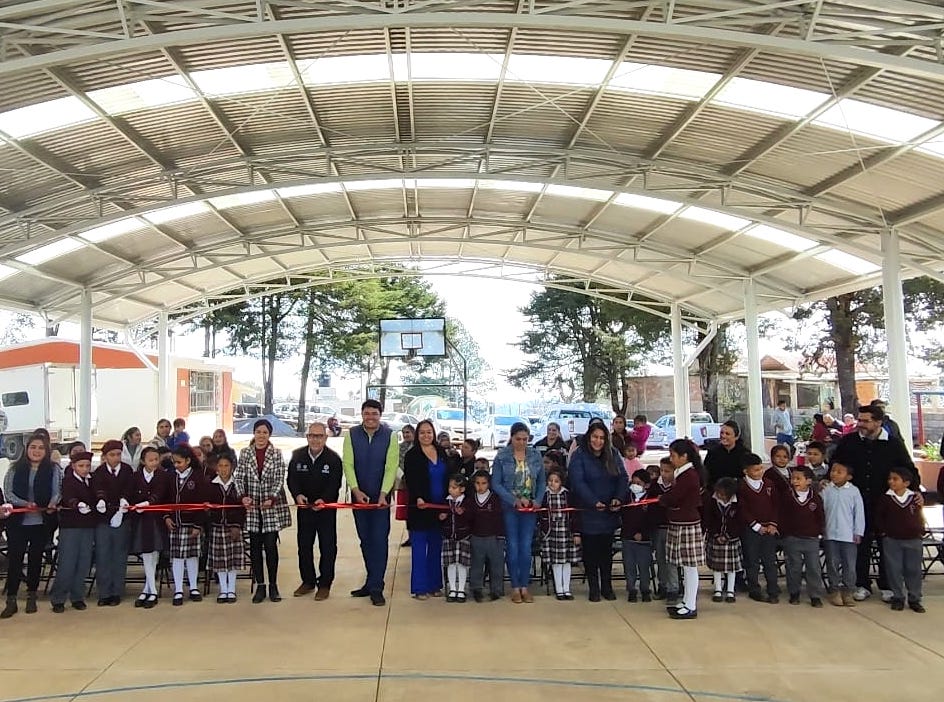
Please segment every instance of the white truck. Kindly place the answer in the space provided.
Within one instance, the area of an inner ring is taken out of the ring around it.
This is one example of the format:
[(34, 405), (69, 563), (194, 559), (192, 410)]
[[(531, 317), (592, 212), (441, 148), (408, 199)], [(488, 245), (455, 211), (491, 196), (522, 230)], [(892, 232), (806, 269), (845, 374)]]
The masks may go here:
[[(28, 438), (37, 427), (46, 427), (49, 431), (53, 444), (73, 441), (78, 437), (79, 429), (77, 401), (79, 381), (77, 367), (47, 363), (0, 369), (0, 408), (6, 417), (6, 427), (2, 429), (2, 456), (14, 460), (19, 457)], [(92, 413), (93, 434), (98, 423), (96, 398), (93, 390)], [(126, 404), (123, 410), (119, 409), (119, 415), (127, 415)], [(93, 389), (96, 377), (93, 369)]]
[[(690, 414), (691, 428), (690, 438), (700, 447), (705, 447), (719, 440), (720, 434), (720, 424), (715, 422), (711, 415), (707, 413), (701, 412)], [(676, 439), (676, 417), (673, 413), (662, 416), (655, 421), (654, 425), (661, 433), (663, 448), (667, 448), (670, 443)]]
[(584, 403), (555, 406), (548, 410), (534, 430), (536, 440), (546, 435), (548, 423), (554, 422), (559, 425), (563, 440), (568, 441), (573, 437), (586, 433), (590, 420), (595, 417), (601, 417), (609, 428), (613, 413), (590, 404)]

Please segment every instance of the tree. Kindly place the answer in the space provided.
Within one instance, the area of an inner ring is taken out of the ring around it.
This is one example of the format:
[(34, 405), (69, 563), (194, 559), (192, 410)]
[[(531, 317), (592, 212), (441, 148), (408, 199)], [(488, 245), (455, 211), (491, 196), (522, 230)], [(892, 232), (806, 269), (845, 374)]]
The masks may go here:
[(522, 367), (506, 375), (509, 382), (519, 387), (527, 387), (535, 384), (552, 385), (564, 395), (569, 385), (575, 388), (584, 401), (594, 402), (600, 392), (605, 392), (615, 412), (625, 413), (630, 409), (630, 375), (647, 361), (661, 358), (667, 351), (666, 340), (670, 331), (668, 320), (619, 303), (595, 298), (578, 289), (565, 290), (555, 287), (542, 290), (533, 294), (528, 304), (521, 309), (531, 325), (516, 345), (531, 357)]
[(10, 321), (0, 334), (0, 345), (10, 345), (20, 343), (26, 340), (28, 333), (36, 328), (36, 320), (34, 316), (30, 314), (17, 312), (12, 314)]
[[(799, 306), (792, 315), (802, 323), (812, 323), (814, 327), (807, 336), (803, 328), (797, 339), (806, 337), (807, 341), (795, 343), (794, 348), (801, 350), (808, 366), (824, 370), (835, 368), (840, 392), (842, 411), (855, 413), (859, 402), (856, 391), (856, 363), (876, 362), (883, 363), (887, 350), (882, 292), (880, 287), (844, 294), (821, 301)], [(903, 286), (904, 305), (910, 333), (934, 331), (944, 325), (944, 285), (937, 281), (923, 277), (904, 281)], [(924, 348), (924, 357), (932, 362), (939, 358), (936, 345)]]
[(298, 430), (302, 431), (306, 424), (307, 400), (307, 387), (313, 364), (317, 361), (321, 368), (328, 368), (335, 354), (335, 347), (344, 330), (338, 329), (338, 320), (335, 312), (339, 303), (339, 292), (336, 286), (312, 286), (302, 293), (299, 311), (300, 316), (304, 318), (304, 327), (302, 336), (304, 348), (300, 379), (298, 406)]
[[(736, 350), (732, 346), (728, 332), (729, 324), (725, 323), (718, 326), (715, 336), (707, 344), (698, 356), (698, 371), (701, 394), (704, 408), (714, 419), (720, 421), (719, 402), (718, 398), (719, 380), (724, 376), (730, 374), (737, 360)], [(701, 343), (706, 336), (703, 332), (698, 332), (695, 340), (697, 344)]]

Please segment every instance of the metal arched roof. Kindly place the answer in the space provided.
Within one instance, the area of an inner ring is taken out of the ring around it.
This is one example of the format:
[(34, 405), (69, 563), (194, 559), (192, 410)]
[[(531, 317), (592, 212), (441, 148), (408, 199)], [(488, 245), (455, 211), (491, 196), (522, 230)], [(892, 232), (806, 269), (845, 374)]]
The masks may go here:
[(539, 282), (551, 274), (662, 315), (676, 302), (689, 322), (743, 316), (745, 280), (754, 279), (760, 309), (773, 309), (881, 282), (881, 233), (898, 231), (904, 275), (944, 278), (944, 74), (940, 37), (944, 8), (905, 0), (436, 0), (218, 1), (36, 0), (5, 3), (0, 14), (0, 304), (63, 319), (77, 315), (81, 290), (90, 290), (98, 324), (122, 326), (143, 322), (161, 308), (183, 318), (270, 285), (316, 285), (338, 275), (366, 275), (385, 263), (409, 263), (428, 273), (498, 276)]

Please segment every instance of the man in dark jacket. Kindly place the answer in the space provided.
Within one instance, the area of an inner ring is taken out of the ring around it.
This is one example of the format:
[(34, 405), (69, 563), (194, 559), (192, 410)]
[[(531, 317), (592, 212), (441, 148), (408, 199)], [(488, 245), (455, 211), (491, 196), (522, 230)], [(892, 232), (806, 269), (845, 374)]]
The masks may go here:
[(865, 510), (865, 533), (859, 544), (857, 556), (857, 588), (853, 598), (859, 602), (871, 596), (870, 559), (873, 540), (878, 545), (880, 556), (878, 584), (884, 598), (890, 595), (881, 558), (881, 540), (874, 532), (874, 504), (887, 489), (889, 470), (894, 467), (905, 467), (915, 472), (913, 459), (901, 440), (892, 437), (884, 427), (886, 416), (881, 408), (873, 404), (858, 408), (858, 430), (841, 438), (832, 457), (832, 463), (840, 463), (850, 468), (852, 472), (851, 482), (861, 491)]
[[(306, 436), (308, 444), (294, 451), (288, 466), (287, 480), (289, 489), (299, 507), (297, 517), (297, 536), (299, 567), (302, 583), (294, 592), (294, 597), (304, 596), (317, 588), (315, 599), (320, 601), (328, 598), (334, 577), (337, 552), (337, 511), (333, 509), (321, 509), (320, 504), (337, 502), (341, 485), (342, 469), (342, 458), (326, 445), (328, 430), (325, 424), (318, 422), (309, 425)], [(314, 548), (316, 536), (320, 547), (319, 578), (314, 565)]]

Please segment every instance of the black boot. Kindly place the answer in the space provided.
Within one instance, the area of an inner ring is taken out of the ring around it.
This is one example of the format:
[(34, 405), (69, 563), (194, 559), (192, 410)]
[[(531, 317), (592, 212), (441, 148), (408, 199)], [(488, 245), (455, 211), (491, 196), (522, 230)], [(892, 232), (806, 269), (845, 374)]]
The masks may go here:
[(612, 601), (617, 599), (612, 586), (612, 577), (610, 573), (601, 573), (600, 591), (603, 598), (609, 601)]
[(6, 619), (12, 617), (18, 610), (17, 600), (15, 596), (7, 596), (6, 605), (2, 612), (0, 612), (0, 619)]
[(28, 614), (37, 613), (37, 595), (36, 591), (28, 591), (27, 597), (27, 601), (25, 611)]
[(265, 583), (257, 583), (254, 594), (252, 600), (253, 603), (259, 603), (263, 602), (266, 598), (267, 594), (267, 589)]
[(586, 574), (589, 592), (589, 601), (594, 602), (599, 602), (601, 598), (599, 575), (597, 569), (590, 569)]
[(270, 601), (274, 602), (278, 602), (282, 600), (280, 593), (276, 584), (272, 582), (269, 587), (269, 595)]

